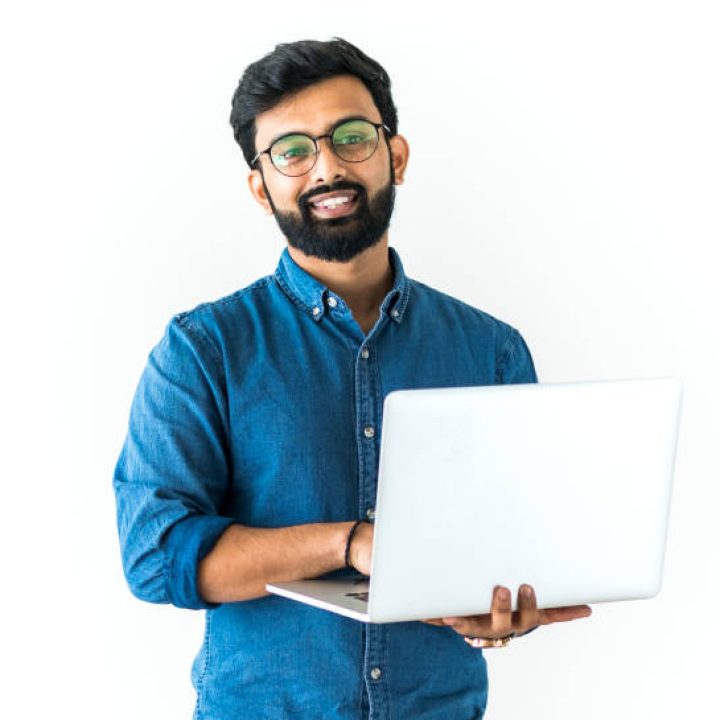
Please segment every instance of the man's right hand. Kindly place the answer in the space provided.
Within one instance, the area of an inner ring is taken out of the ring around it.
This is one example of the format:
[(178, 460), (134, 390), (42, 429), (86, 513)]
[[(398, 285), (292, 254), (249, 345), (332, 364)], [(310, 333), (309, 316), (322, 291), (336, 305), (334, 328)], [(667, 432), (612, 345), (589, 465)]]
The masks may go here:
[(350, 545), (349, 558), (351, 566), (363, 575), (369, 576), (370, 574), (374, 535), (374, 527), (371, 523), (363, 522), (357, 528), (354, 534)]

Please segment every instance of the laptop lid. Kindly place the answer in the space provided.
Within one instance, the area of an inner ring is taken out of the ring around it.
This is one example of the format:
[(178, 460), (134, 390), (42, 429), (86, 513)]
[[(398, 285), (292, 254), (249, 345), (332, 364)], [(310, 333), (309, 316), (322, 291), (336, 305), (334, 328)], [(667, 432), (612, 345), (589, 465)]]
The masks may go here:
[(368, 615), (374, 623), (489, 612), (493, 587), (500, 583), (515, 590), (522, 582), (534, 585), (540, 608), (648, 597), (659, 592), (664, 556), (682, 384), (675, 378), (395, 391), (385, 398)]

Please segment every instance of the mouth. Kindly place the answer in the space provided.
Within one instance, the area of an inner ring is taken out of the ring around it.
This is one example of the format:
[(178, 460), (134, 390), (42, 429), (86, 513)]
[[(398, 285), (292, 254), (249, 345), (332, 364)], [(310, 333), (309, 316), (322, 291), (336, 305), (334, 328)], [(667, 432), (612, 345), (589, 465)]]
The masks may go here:
[(349, 191), (340, 191), (319, 196), (308, 203), (313, 215), (320, 218), (336, 218), (350, 215), (356, 210), (358, 197), (357, 192), (348, 190)]

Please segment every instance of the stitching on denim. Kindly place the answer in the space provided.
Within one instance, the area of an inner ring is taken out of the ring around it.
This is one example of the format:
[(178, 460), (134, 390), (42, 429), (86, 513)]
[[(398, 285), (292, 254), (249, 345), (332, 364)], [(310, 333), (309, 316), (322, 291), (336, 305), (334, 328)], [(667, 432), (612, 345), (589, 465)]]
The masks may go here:
[(207, 303), (204, 305), (210, 305), (215, 304), (220, 306), (228, 304), (241, 298), (245, 295), (264, 288), (268, 285), (272, 278), (273, 277), (269, 275), (255, 281), (248, 286), (235, 292), (228, 296), (215, 301), (215, 303)]
[(189, 316), (184, 314), (176, 316), (178, 324), (179, 324), (188, 331), (188, 333), (207, 348), (218, 366), (222, 371), (222, 356), (218, 350), (200, 327), (193, 324)]
[(304, 310), (306, 314), (312, 316), (311, 311), (308, 305), (294, 294), (284, 279), (277, 272), (272, 277), (291, 301), (294, 304)]
[(210, 627), (212, 620), (212, 612), (206, 612), (205, 633), (202, 650), (203, 654), (203, 666), (198, 678), (198, 682), (196, 704), (196, 713), (199, 719), (200, 715), (200, 699), (205, 687), (205, 678), (209, 662), (209, 651)]
[(397, 310), (398, 309), (401, 314), (401, 319), (404, 318), (404, 314), (407, 307), (409, 303), (412, 286), (415, 281), (405, 276), (405, 286), (401, 292), (399, 301)]
[(167, 599), (171, 604), (175, 604), (175, 598), (171, 590), (172, 583), (171, 582), (171, 578), (173, 571), (174, 560), (165, 549), (164, 551), (163, 565), (164, 585), (164, 591)]
[(389, 643), (388, 638), (389, 630), (388, 626), (382, 626), (381, 654), (381, 664), (383, 675), (382, 680), (383, 682), (382, 687), (385, 705), (389, 710), (392, 706), (392, 701), (390, 693), (390, 688), (392, 676), (392, 669), (389, 660)]
[[(382, 381), (380, 372), (379, 343), (375, 341), (373, 350), (374, 354), (370, 357), (371, 363), (370, 371), (373, 377), (375, 389), (374, 397), (375, 419), (377, 434), (377, 442), (380, 444), (382, 428), (384, 424), (384, 418), (383, 414), (384, 406), (384, 396)], [(373, 499), (373, 507), (375, 507), (377, 499), (377, 474), (376, 477), (375, 496)], [(383, 322), (388, 322), (386, 317)], [(379, 459), (379, 448), (377, 456)]]
[(413, 280), (414, 284), (426, 290), (431, 293), (441, 296), (443, 300), (462, 309), (471, 311), (480, 318), (496, 326), (505, 327), (510, 327), (508, 324), (500, 320), (491, 314), (470, 304), (419, 281)]
[(514, 346), (512, 339), (515, 330), (511, 328), (505, 343), (497, 370), (496, 377), (496, 384), (502, 384), (505, 369), (509, 360), (514, 354)]
[(231, 294), (213, 301), (204, 302), (189, 310), (178, 313), (175, 317), (182, 318), (191, 316), (207, 308), (220, 307), (236, 301), (240, 299), (245, 295), (257, 290), (261, 290), (268, 285), (272, 278), (271, 276), (266, 276), (255, 281), (246, 287), (239, 290)]

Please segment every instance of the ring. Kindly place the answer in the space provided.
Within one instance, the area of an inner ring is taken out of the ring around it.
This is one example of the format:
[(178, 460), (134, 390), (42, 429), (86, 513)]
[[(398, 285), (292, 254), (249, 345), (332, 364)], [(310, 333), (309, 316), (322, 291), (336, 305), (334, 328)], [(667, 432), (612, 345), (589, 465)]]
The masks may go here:
[(510, 634), (499, 638), (489, 638), (464, 636), (464, 640), (470, 645), (475, 648), (499, 648), (504, 647), (515, 637), (515, 633)]

